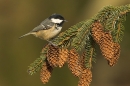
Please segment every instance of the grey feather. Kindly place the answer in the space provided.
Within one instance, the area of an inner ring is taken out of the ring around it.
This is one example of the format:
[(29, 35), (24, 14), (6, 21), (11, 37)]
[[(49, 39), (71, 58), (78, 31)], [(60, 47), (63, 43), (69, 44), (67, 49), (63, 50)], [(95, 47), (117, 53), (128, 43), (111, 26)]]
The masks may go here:
[(19, 39), (21, 39), (21, 38), (29, 35), (33, 33), (27, 33), (27, 34), (20, 36)]
[(40, 25), (36, 27), (31, 31), (29, 32), (36, 32), (40, 30), (44, 30), (42, 29), (46, 27), (44, 25)]
[(41, 30), (45, 30), (49, 29), (54, 26), (54, 24), (51, 20), (47, 18), (48, 19), (46, 19), (39, 24), (41, 25), (39, 25), (33, 29), (33, 30), (26, 34), (20, 37), (19, 38), (19, 39), (23, 37), (27, 36), (31, 34), (35, 34), (35, 32), (37, 32)]
[(31, 31), (29, 32), (37, 32), (37, 31), (51, 29), (49, 28), (53, 27), (54, 23), (52, 22), (47, 18), (48, 19), (44, 19), (46, 20), (42, 21), (40, 25), (36, 27)]
[(51, 20), (47, 18), (48, 19), (46, 19), (40, 23), (42, 24), (40, 25), (44, 25), (45, 27), (45, 29), (49, 29), (54, 26), (54, 24)]

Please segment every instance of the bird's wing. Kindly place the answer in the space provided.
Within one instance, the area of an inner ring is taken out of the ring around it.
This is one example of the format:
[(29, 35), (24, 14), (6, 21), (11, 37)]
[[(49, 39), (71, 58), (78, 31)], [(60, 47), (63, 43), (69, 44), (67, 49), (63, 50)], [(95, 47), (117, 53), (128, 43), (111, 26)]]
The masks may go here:
[(52, 20), (49, 20), (48, 18), (46, 19), (40, 23), (40, 25), (34, 28), (31, 32), (36, 32), (40, 30), (46, 30), (51, 28), (52, 26), (53, 28), (54, 23), (50, 21)]

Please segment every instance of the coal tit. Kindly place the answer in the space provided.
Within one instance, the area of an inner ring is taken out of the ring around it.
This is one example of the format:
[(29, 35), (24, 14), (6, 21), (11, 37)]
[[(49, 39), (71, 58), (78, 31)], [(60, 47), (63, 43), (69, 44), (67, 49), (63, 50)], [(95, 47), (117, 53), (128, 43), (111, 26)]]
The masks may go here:
[(39, 25), (33, 29), (33, 30), (26, 34), (18, 38), (21, 38), (28, 35), (33, 34), (35, 36), (44, 40), (46, 40), (50, 42), (49, 40), (53, 38), (61, 31), (63, 23), (66, 22), (66, 21), (63, 16), (60, 15), (55, 13), (56, 14), (53, 14), (49, 17), (40, 23), (40, 25)]

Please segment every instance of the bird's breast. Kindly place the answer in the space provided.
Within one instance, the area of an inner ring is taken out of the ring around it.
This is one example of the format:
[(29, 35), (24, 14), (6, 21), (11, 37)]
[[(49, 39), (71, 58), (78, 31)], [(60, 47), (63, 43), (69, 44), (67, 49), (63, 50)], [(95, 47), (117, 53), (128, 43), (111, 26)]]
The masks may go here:
[(61, 31), (62, 27), (56, 28), (54, 25), (53, 27), (47, 30), (41, 30), (36, 33), (36, 37), (38, 37), (45, 40), (48, 40), (54, 37)]

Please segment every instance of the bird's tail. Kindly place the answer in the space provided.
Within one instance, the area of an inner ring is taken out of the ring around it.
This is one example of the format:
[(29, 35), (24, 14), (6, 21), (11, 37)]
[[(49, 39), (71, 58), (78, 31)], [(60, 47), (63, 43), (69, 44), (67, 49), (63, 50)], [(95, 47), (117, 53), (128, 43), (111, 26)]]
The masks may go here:
[(27, 33), (27, 34), (20, 36), (19, 39), (20, 39), (33, 33)]

